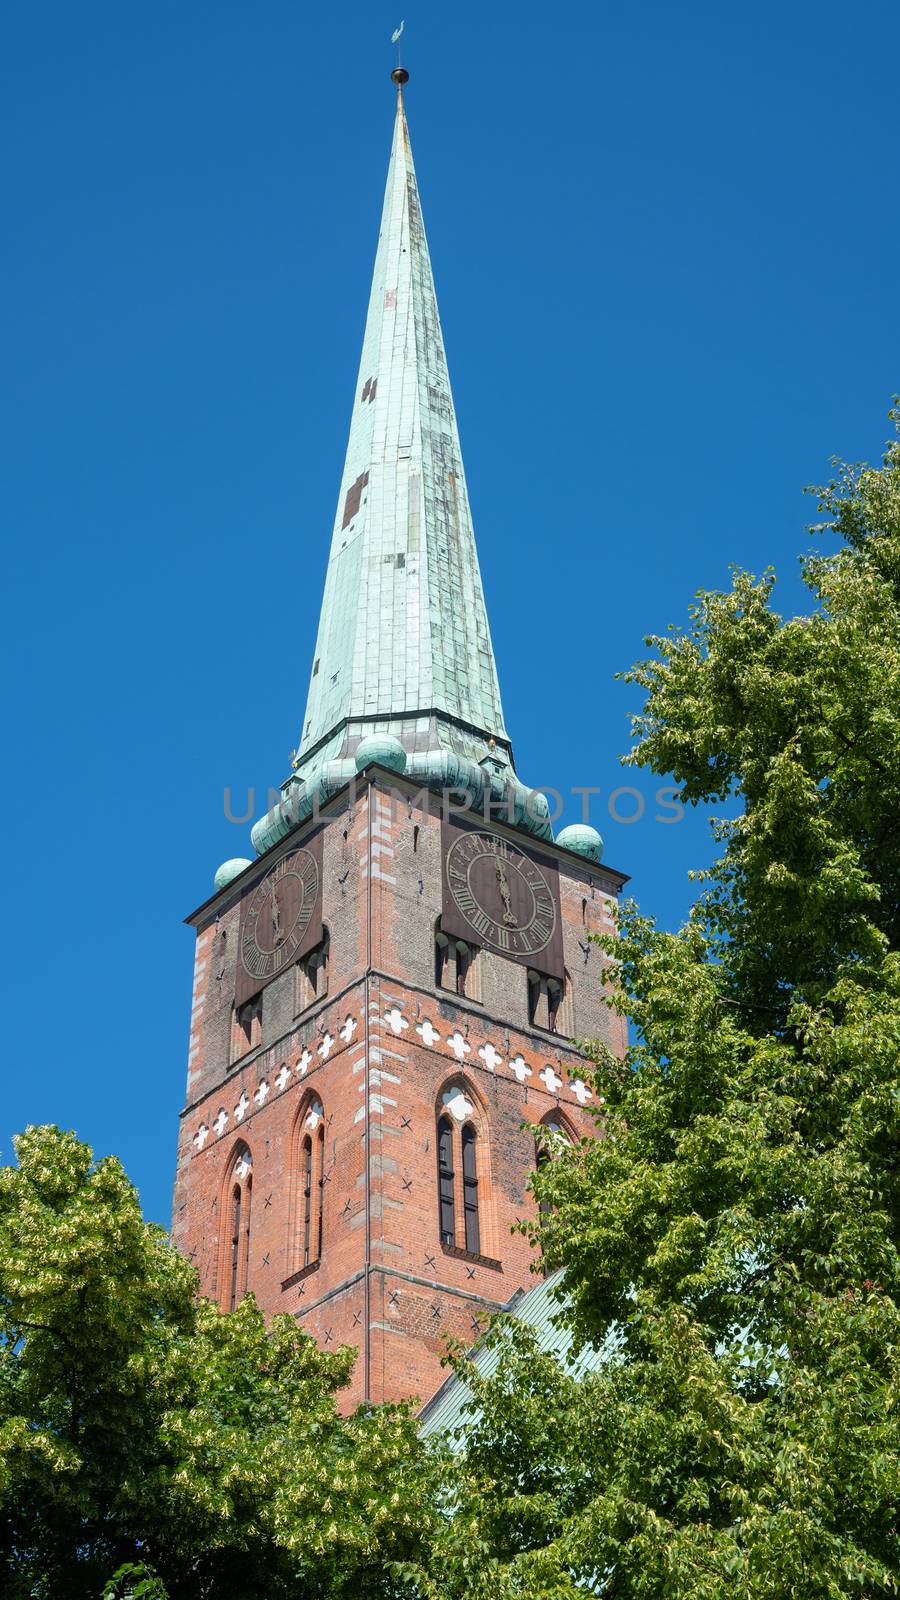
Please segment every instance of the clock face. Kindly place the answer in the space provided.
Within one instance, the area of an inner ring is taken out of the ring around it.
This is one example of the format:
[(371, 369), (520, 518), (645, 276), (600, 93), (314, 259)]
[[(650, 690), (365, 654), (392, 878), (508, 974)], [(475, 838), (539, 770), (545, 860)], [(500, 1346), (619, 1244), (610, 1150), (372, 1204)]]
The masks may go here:
[(479, 937), (498, 951), (520, 958), (539, 955), (552, 941), (558, 922), (556, 898), (547, 880), (537, 864), (503, 838), (484, 833), (467, 831), (458, 835), (446, 853), (446, 875), (449, 892), (460, 915)]
[(316, 907), (319, 893), (319, 871), (315, 857), (309, 850), (301, 848), (282, 858), (261, 881), (249, 897), (244, 910), (241, 933), (240, 961), (245, 978), (264, 984), (299, 956)]

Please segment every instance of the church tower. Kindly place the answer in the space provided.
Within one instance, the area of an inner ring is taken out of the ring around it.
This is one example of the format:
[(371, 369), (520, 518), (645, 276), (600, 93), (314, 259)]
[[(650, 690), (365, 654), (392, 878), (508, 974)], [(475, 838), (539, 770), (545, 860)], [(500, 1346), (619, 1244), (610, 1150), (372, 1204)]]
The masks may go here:
[(484, 1318), (529, 1283), (533, 1252), (512, 1225), (533, 1209), (526, 1187), (549, 1128), (575, 1138), (594, 1129), (578, 1038), (601, 1038), (621, 1054), (625, 1027), (603, 1004), (604, 960), (588, 935), (611, 928), (611, 908), (626, 879), (601, 863), (600, 836), (586, 826), (568, 827), (554, 842), (545, 797), (519, 781), (503, 714), (403, 98), (407, 73), (398, 67), (396, 119), (372, 287), (306, 706), (298, 747), (277, 804), (251, 830), (257, 859), (229, 861), (216, 873), (214, 894), (187, 919), (196, 932), (192, 1019), (174, 1198), (173, 1238), (198, 1266), (202, 1290), (227, 1310), (251, 1289), (266, 1313), (291, 1313), (322, 1345), (359, 1347), (350, 1402), (428, 1398), (439, 1385), (445, 1334), (471, 1342)]

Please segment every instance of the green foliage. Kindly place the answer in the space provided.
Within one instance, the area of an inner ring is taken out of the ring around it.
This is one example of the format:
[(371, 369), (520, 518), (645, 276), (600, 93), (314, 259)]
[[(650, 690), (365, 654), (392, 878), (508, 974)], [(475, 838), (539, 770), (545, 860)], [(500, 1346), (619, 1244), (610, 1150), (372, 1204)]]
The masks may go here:
[(674, 774), (688, 804), (739, 797), (741, 815), (717, 827), (724, 849), (692, 917), (728, 978), (721, 991), (742, 1005), (768, 1008), (768, 1024), (784, 1022), (798, 989), (810, 1003), (823, 997), (844, 965), (877, 964), (887, 951), (900, 949), (900, 764), (900, 639), (900, 443), (893, 441), (882, 469), (842, 467), (836, 480), (815, 492), (831, 519), (816, 531), (837, 531), (847, 542), (834, 554), (805, 557), (804, 578), (817, 603), (811, 614), (783, 620), (771, 607), (774, 578), (735, 573), (730, 593), (701, 593), (691, 611), (691, 628), (647, 641), (659, 652), (625, 676), (646, 691), (646, 709), (636, 720), (630, 763)]
[(289, 1316), (275, 1318), (267, 1330), (252, 1297), (227, 1316), (197, 1297), (193, 1270), (156, 1227), (144, 1225), (135, 1192), (115, 1159), (97, 1161), (73, 1135), (44, 1127), (30, 1129), (16, 1141), (17, 1165), (0, 1170), (0, 1564), (3, 1592), (11, 1597), (96, 1598), (110, 1578), (109, 1596), (161, 1597), (398, 1596), (410, 1592), (402, 1578), (403, 1562), (422, 1558), (430, 1537), (433, 1467), (418, 1442), (414, 1421), (403, 1408), (385, 1408), (347, 1418), (338, 1415), (334, 1398), (350, 1372), (354, 1351), (321, 1352)]
[(123, 1564), (106, 1584), (103, 1590), (102, 1600), (168, 1600), (166, 1589), (159, 1578), (143, 1563), (128, 1563)]
[[(646, 691), (630, 762), (675, 775), (686, 803), (739, 802), (738, 818), (715, 824), (722, 849), (684, 929), (667, 935), (629, 906), (609, 950), (621, 963), (617, 1007), (631, 1016), (637, 1041), (624, 1064), (598, 1050), (593, 1080), (602, 1102), (603, 1136), (558, 1154), (534, 1179), (546, 1214), (534, 1232), (550, 1267), (565, 1266), (569, 1321), (578, 1340), (598, 1343), (617, 1325), (622, 1345), (602, 1371), (579, 1384), (508, 1334), (497, 1377), (470, 1375), (477, 1411), (455, 1486), (457, 1513), (438, 1595), (572, 1597), (589, 1592), (630, 1600), (884, 1597), (898, 1592), (898, 1132), (900, 1028), (900, 442), (893, 442), (881, 470), (843, 468), (818, 499), (842, 545), (803, 563), (814, 604), (809, 615), (783, 620), (772, 608), (774, 580), (735, 573), (730, 593), (699, 596), (687, 632), (672, 630), (628, 677)], [(482, 1577), (469, 1571), (459, 1548), (474, 1550)]]

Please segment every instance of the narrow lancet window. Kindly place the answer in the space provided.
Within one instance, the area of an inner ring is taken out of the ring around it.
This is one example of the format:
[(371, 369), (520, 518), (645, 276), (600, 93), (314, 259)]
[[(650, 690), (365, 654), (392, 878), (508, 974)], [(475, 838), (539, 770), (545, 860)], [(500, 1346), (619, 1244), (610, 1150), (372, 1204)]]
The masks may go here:
[(230, 1253), (231, 1260), (229, 1306), (229, 1310), (233, 1311), (238, 1303), (241, 1244), (241, 1217), (242, 1201), (240, 1185), (233, 1190), (232, 1203), (231, 1248)]
[(456, 1244), (453, 1151), (453, 1127), (448, 1117), (442, 1117), (438, 1124), (438, 1158), (439, 1180), (440, 1234), (442, 1243), (452, 1246)]
[(318, 1132), (317, 1189), (316, 1256), (321, 1259), (323, 1242), (323, 1214), (324, 1192), (324, 1126), (320, 1125)]
[(466, 1125), (462, 1132), (463, 1184), (466, 1251), (477, 1255), (480, 1250), (480, 1236), (478, 1206), (478, 1186), (476, 1156), (476, 1131), (471, 1125)]
[(311, 1137), (307, 1136), (302, 1143), (302, 1180), (303, 1184), (302, 1197), (302, 1266), (308, 1265), (311, 1259), (312, 1203), (313, 1179), (313, 1145)]
[(249, 1277), (250, 1229), (251, 1217), (252, 1177), (247, 1177), (244, 1197), (242, 1222), (243, 1232), (241, 1244), (241, 1264), (239, 1293), (241, 1297), (247, 1293)]
[(324, 1241), (325, 1129), (324, 1111), (320, 1100), (315, 1097), (304, 1104), (295, 1126), (290, 1231), (290, 1256), (292, 1272), (299, 1272), (320, 1262)]

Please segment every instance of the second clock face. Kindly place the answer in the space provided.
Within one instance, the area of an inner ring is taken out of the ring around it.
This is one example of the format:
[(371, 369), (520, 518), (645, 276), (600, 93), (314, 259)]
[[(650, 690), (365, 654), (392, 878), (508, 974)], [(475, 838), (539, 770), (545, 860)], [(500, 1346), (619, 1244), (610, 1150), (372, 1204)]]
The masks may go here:
[(446, 854), (447, 884), (456, 909), (478, 936), (499, 951), (522, 958), (537, 955), (550, 944), (557, 927), (557, 904), (550, 886), (537, 864), (504, 838), (475, 831), (458, 834)]
[(307, 849), (298, 849), (280, 860), (261, 881), (250, 896), (244, 910), (241, 932), (240, 963), (247, 978), (264, 984), (299, 956), (319, 898), (319, 873), (315, 856)]

